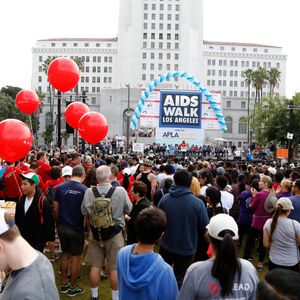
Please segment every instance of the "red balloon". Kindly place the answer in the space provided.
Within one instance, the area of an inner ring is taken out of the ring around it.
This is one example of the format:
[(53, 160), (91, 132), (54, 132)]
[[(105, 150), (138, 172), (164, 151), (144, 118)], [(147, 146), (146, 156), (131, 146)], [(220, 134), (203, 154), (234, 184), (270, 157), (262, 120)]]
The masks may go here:
[(35, 112), (39, 107), (40, 101), (39, 103), (39, 98), (36, 93), (29, 90), (22, 90), (17, 94), (16, 99), (16, 104), (19, 110), (24, 113), (27, 114), (31, 114)]
[(79, 122), (79, 124), (78, 129), (81, 136), (84, 140), (91, 144), (95, 144), (99, 142), (107, 135), (108, 131), (108, 124), (106, 118), (101, 114), (97, 112), (87, 112), (86, 114), (82, 116)]
[(48, 68), (48, 79), (54, 88), (62, 92), (66, 92), (72, 90), (78, 83), (80, 76), (80, 71), (76, 63), (72, 59), (65, 57), (60, 57), (53, 60), (50, 64)]
[(80, 118), (86, 113), (90, 111), (89, 107), (85, 104), (81, 102), (74, 102), (69, 105), (68, 106), (65, 111), (65, 118), (67, 123), (72, 127), (77, 129)]
[(1, 143), (0, 152), (0, 157), (5, 160), (9, 162), (14, 162), (20, 159), (26, 155), (30, 150), (32, 145), (32, 134), (30, 130), (26, 124), (19, 120), (13, 119), (7, 119), (0, 122), (0, 139)]

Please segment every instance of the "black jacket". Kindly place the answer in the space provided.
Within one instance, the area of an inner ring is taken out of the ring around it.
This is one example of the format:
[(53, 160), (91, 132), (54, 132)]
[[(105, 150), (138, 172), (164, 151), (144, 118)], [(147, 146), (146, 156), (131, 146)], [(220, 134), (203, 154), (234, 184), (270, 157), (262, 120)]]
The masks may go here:
[(150, 202), (147, 198), (142, 198), (138, 203), (134, 202), (129, 216), (132, 218), (127, 222), (127, 242), (128, 246), (130, 244), (136, 243), (138, 242), (138, 238), (136, 234), (135, 227), (135, 223), (137, 216), (139, 213), (141, 211), (146, 208), (150, 207), (151, 203)]
[[(26, 215), (24, 209), (24, 205), (26, 197), (24, 194), (16, 204), (15, 222), (18, 227), (23, 238), (34, 248), (39, 248), (40, 243), (44, 243), (47, 241), (55, 241), (55, 231), (54, 220), (49, 202), (45, 198), (43, 202), (39, 202), (39, 198), (44, 197), (40, 189), (37, 189), (33, 199), (32, 203), (28, 209)], [(39, 211), (38, 204), (40, 204), (40, 209)]]

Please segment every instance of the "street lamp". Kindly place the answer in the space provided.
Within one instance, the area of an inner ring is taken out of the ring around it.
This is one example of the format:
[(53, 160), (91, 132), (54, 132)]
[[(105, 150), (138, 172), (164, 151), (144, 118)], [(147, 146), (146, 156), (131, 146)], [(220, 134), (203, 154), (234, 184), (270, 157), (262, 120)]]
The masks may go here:
[(130, 122), (129, 124), (130, 120), (130, 85), (129, 83), (124, 85), (126, 86), (128, 90), (127, 105), (127, 109), (126, 114), (127, 118), (126, 137), (126, 150), (128, 155), (129, 151), (129, 128)]

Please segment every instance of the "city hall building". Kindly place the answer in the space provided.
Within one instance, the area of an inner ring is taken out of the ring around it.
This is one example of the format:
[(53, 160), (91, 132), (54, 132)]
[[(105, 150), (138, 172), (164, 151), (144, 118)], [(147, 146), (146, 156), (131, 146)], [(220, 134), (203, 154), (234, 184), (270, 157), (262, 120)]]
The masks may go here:
[[(40, 121), (39, 144), (43, 144), (42, 134), (51, 122), (51, 97), (56, 97), (49, 85), (46, 74), (43, 69), (43, 63), (47, 58), (55, 56), (81, 57), (84, 65), (78, 85), (78, 89), (64, 94), (62, 98), (64, 107), (68, 101), (82, 100), (82, 92), (86, 93), (86, 102), (92, 111), (102, 112), (109, 122), (109, 137), (126, 135), (128, 116), (128, 110), (132, 114), (141, 97), (141, 93), (150, 82), (162, 74), (179, 70), (194, 76), (210, 91), (220, 92), (222, 96), (221, 107), (227, 126), (227, 130), (224, 134), (219, 131), (208, 131), (205, 135), (205, 143), (212, 143), (216, 137), (221, 137), (228, 141), (229, 146), (233, 143), (238, 145), (247, 140), (247, 124), (241, 120), (247, 116), (248, 106), (248, 87), (245, 81), (244, 70), (262, 67), (267, 69), (276, 68), (281, 72), (280, 81), (275, 88), (275, 94), (285, 96), (286, 64), (287, 56), (282, 53), (282, 48), (277, 46), (233, 42), (211, 41), (203, 40), (203, 0), (170, 0), (166, 1), (154, 0), (120, 0), (119, 9), (119, 15), (118, 36), (109, 38), (58, 38), (39, 40), (32, 49), (33, 60), (32, 67), (32, 89), (42, 91), (45, 95), (45, 103)], [(176, 78), (160, 84), (159, 89), (195, 90), (194, 86), (186, 80)], [(252, 111), (255, 97), (255, 89), (251, 86), (250, 103), (250, 109)], [(269, 84), (265, 83), (263, 96), (268, 96)], [(140, 131), (147, 131), (152, 128), (140, 128)], [(63, 131), (65, 127), (64, 119), (62, 115)], [(54, 104), (54, 116), (57, 109)], [(137, 133), (130, 130), (131, 135)]]

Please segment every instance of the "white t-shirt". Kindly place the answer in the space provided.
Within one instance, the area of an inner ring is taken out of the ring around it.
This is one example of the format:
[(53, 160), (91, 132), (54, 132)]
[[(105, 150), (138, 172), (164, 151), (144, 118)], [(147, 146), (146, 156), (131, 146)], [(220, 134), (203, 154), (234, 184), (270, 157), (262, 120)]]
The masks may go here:
[[(270, 248), (270, 260), (275, 264), (283, 266), (293, 266), (297, 264), (299, 260), (299, 252), (296, 241), (296, 235), (299, 236), (300, 234), (300, 223), (295, 220), (283, 217), (278, 217), (277, 224), (275, 230), (272, 236), (272, 240)], [(270, 235), (272, 219), (268, 219), (264, 226), (264, 230)]]
[(230, 192), (225, 191), (221, 191), (221, 201), (223, 208), (225, 208), (229, 214), (229, 211), (232, 207), (234, 202), (234, 198), (233, 194), (228, 193)]
[(33, 201), (33, 197), (31, 198), (26, 197), (24, 205), (24, 210), (25, 214), (26, 214)]

